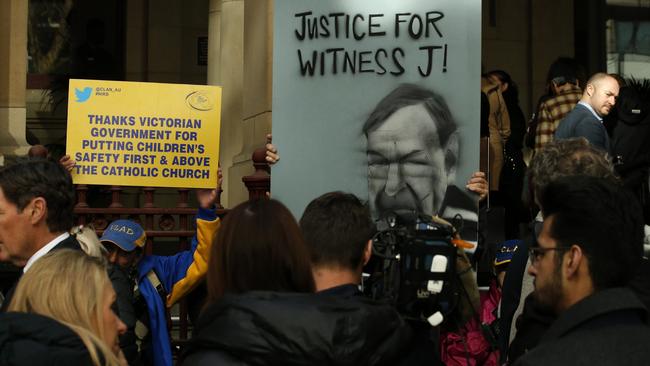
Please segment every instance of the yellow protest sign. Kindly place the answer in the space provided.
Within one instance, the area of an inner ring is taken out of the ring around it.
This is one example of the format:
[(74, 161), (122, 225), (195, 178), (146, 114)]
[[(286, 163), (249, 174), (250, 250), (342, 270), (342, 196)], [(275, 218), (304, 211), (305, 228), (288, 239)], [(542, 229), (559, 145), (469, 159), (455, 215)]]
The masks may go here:
[(73, 80), (69, 83), (67, 137), (67, 152), (77, 163), (72, 173), (74, 184), (91, 184), (199, 188), (216, 188), (219, 150), (221, 95), (221, 88), (214, 86), (90, 80)]

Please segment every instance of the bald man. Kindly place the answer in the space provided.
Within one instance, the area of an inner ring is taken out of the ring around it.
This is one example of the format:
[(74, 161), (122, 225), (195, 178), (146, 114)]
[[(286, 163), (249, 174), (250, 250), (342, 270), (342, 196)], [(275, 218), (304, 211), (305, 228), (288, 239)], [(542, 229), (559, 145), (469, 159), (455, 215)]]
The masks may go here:
[(555, 133), (555, 139), (565, 139), (579, 137), (584, 137), (594, 146), (608, 152), (610, 151), (609, 140), (606, 129), (603, 125), (603, 117), (609, 114), (611, 110), (614, 106), (619, 93), (619, 82), (613, 77), (604, 73), (596, 73), (589, 79), (585, 88), (581, 99), (576, 106), (560, 123)]

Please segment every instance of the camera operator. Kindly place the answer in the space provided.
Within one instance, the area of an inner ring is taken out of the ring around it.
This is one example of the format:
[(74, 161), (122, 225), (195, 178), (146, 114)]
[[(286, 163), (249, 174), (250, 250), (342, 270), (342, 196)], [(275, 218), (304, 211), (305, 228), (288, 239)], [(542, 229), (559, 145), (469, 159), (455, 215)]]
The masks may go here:
[[(359, 289), (363, 267), (370, 259), (372, 252), (372, 240), (375, 229), (368, 208), (355, 195), (339, 192), (329, 192), (315, 199), (308, 205), (300, 221), (300, 225), (311, 256), (312, 270), (317, 290), (321, 296), (329, 296), (346, 297), (358, 302), (360, 307), (366, 307), (371, 311), (381, 308), (385, 311), (390, 305), (381, 306), (373, 300), (366, 298)], [(401, 344), (409, 344), (406, 349), (392, 350), (378, 349), (374, 352), (398, 352), (402, 355), (400, 365), (442, 365), (438, 352), (438, 344), (429, 335), (433, 328), (426, 323), (411, 324), (413, 335), (411, 340)], [(378, 326), (388, 328), (396, 324), (387, 322)], [(360, 339), (360, 342), (372, 343), (372, 340)], [(376, 337), (382, 337), (382, 332), (377, 332)], [(399, 317), (396, 309), (390, 310)], [(382, 329), (386, 332), (392, 332), (391, 329)], [(404, 348), (396, 343), (394, 346)], [(367, 304), (374, 304), (373, 308)]]

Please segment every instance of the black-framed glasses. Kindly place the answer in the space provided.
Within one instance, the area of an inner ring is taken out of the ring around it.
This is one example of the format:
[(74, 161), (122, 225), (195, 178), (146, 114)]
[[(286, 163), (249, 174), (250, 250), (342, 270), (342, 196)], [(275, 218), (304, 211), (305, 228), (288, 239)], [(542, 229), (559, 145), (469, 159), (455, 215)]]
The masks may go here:
[(558, 247), (552, 247), (548, 248), (540, 247), (530, 247), (528, 251), (529, 253), (529, 258), (532, 264), (534, 264), (542, 258), (546, 253), (546, 252), (554, 250), (560, 251), (564, 251), (569, 249), (572, 247), (560, 246)]

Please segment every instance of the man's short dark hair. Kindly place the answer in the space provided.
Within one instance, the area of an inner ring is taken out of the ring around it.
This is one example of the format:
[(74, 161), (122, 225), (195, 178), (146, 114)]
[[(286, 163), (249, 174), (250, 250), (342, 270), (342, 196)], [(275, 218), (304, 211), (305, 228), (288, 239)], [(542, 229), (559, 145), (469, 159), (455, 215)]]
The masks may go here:
[(449, 137), (456, 131), (457, 126), (446, 102), (442, 96), (432, 90), (426, 89), (414, 84), (402, 84), (395, 89), (381, 100), (370, 115), (363, 126), (362, 131), (367, 138), (369, 133), (381, 126), (382, 123), (398, 110), (404, 107), (414, 105), (423, 104), (430, 115), (436, 126), (441, 146), (445, 146)]
[(578, 245), (588, 258), (590, 275), (596, 290), (624, 286), (629, 282), (643, 254), (644, 227), (642, 210), (636, 198), (615, 180), (588, 176), (567, 176), (550, 183), (543, 192), (540, 201), (545, 218), (553, 217), (549, 235), (557, 241), (558, 246)]
[(37, 197), (43, 197), (47, 204), (47, 215), (46, 222), (50, 232), (67, 232), (73, 227), (73, 208), (75, 201), (75, 193), (70, 174), (58, 163), (42, 159), (31, 159), (27, 160), (21, 160), (0, 170), (0, 187), (7, 201), (17, 206), (20, 213), (31, 200)]
[(358, 199), (355, 195), (341, 192), (329, 192), (311, 201), (305, 210), (300, 220), (300, 224), (305, 240), (310, 252), (312, 264), (316, 266), (330, 266), (356, 270), (362, 265), (363, 253), (367, 243), (372, 237), (374, 233), (374, 226), (367, 206)]

